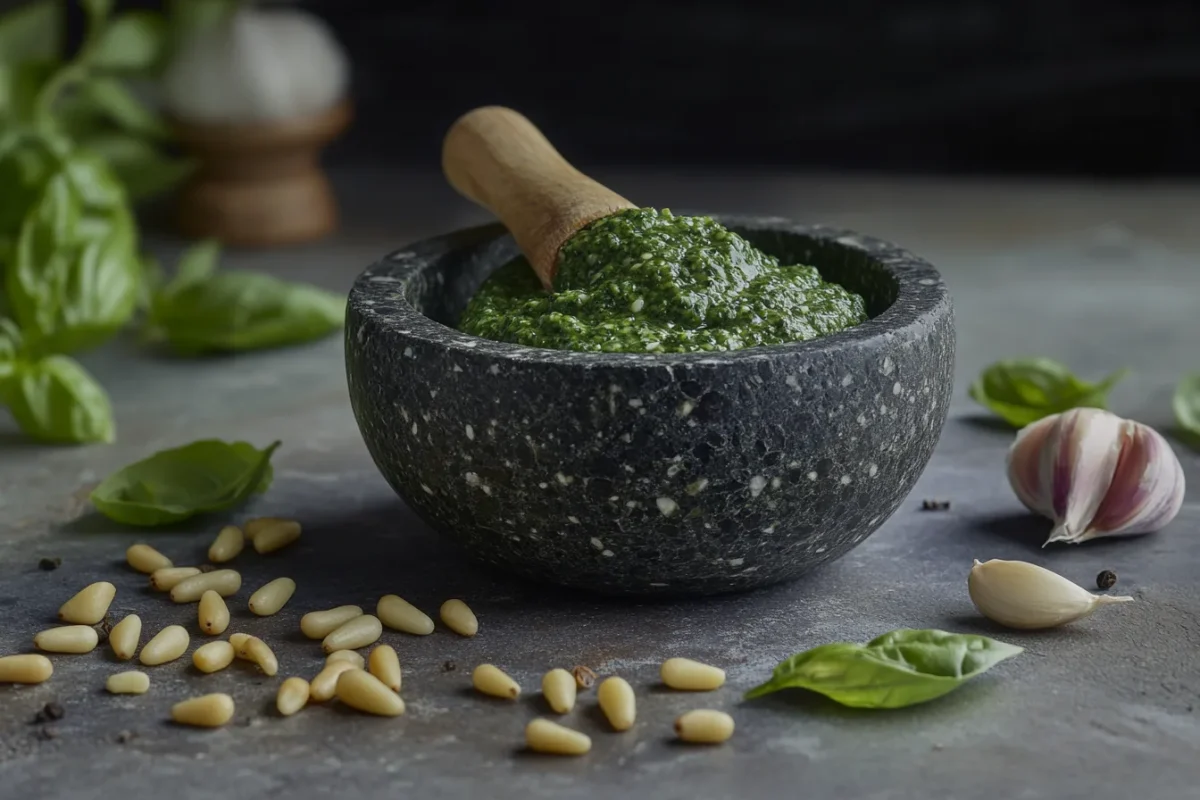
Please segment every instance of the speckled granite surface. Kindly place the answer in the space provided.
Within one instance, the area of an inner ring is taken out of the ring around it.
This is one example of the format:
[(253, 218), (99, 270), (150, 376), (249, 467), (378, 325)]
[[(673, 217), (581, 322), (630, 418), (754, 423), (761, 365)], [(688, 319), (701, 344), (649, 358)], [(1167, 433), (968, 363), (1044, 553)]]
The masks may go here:
[[(298, 619), (307, 610), (399, 592), (430, 612), (449, 595), (467, 597), (480, 616), (478, 637), (384, 635), (401, 652), (409, 714), (398, 720), (371, 719), (332, 708), (314, 708), (286, 721), (269, 714), (276, 682), (240, 668), (203, 678), (181, 663), (153, 668), (153, 691), (143, 697), (113, 698), (102, 693), (103, 678), (122, 667), (102, 655), (56, 658), (55, 680), (37, 688), (0, 688), (0, 799), (172, 796), (181, 800), (239, 797), (604, 798), (831, 798), (996, 800), (1184, 800), (1198, 796), (1200, 653), (1200, 510), (1192, 498), (1164, 535), (1042, 550), (1046, 524), (1025, 515), (1005, 483), (1001, 462), (1011, 434), (984, 421), (964, 393), (971, 376), (993, 358), (1022, 353), (1054, 355), (1090, 378), (1126, 364), (1136, 372), (1112, 394), (1115, 410), (1159, 426), (1168, 423), (1170, 390), (1181, 372), (1197, 369), (1200, 189), (901, 183), (837, 180), (601, 177), (627, 196), (660, 206), (717, 208), (827, 222), (895, 241), (938, 264), (954, 296), (959, 337), (956, 386), (943, 436), (913, 493), (880, 530), (842, 558), (782, 587), (702, 601), (613, 601), (522, 583), (465, 561), (405, 508), (371, 462), (351, 413), (339, 340), (285, 352), (183, 362), (146, 356), (125, 342), (88, 356), (86, 363), (113, 392), (120, 432), (115, 446), (78, 449), (29, 448), (0, 420), (0, 653), (23, 649), (76, 587), (100, 578), (119, 586), (114, 611), (141, 613), (149, 630), (193, 619), (194, 609), (172, 606), (120, 565), (125, 546), (146, 537), (181, 562), (200, 559), (219, 526), (216, 519), (153, 535), (119, 529), (84, 514), (87, 488), (114, 467), (201, 433), (260, 442), (282, 438), (274, 488), (243, 513), (294, 513), (307, 524), (301, 543), (275, 557), (242, 556), (245, 589), (231, 604), (235, 626), (271, 639), (285, 675), (315, 673), (320, 648), (297, 633)], [(1027, 652), (939, 702), (897, 713), (851, 712), (796, 693), (743, 703), (739, 693), (763, 678), (778, 659), (826, 641), (867, 639), (897, 627), (915, 625), (991, 633), (1027, 647)], [(406, 242), (482, 220), (431, 177), (376, 174), (342, 177), (348, 227), (339, 239), (309, 248), (231, 257), (232, 266), (264, 268), (346, 290), (364, 265)], [(1105, 567), (1120, 573), (1119, 589), (1138, 598), (1057, 632), (998, 634), (975, 617), (964, 586), (971, 558), (1033, 559), (1086, 585)], [(593, 736), (595, 750), (584, 760), (548, 760), (519, 753), (522, 727), (542, 710), (535, 686), (547, 667), (578, 663), (627, 676), (639, 692), (639, 723), (629, 734), (607, 734), (586, 694), (568, 721)], [(729, 710), (737, 720), (736, 738), (719, 749), (689, 749), (670, 743), (673, 716), (700, 704)], [(188, 693), (230, 690), (239, 705), (234, 725), (215, 732), (180, 730), (165, 722), (171, 704)], [(657, 664), (671, 655), (687, 655), (727, 667), (729, 685), (709, 696), (680, 695), (657, 690)], [(482, 701), (469, 692), (467, 670), (483, 660), (503, 665), (524, 685), (527, 697), (515, 704)], [(285, 573), (298, 581), (297, 595), (279, 616), (256, 619), (244, 607), (250, 590)], [(1200, 455), (1178, 449), (1190, 482), (1200, 486)], [(57, 723), (31, 722), (50, 700), (66, 709)], [(952, 501), (947, 512), (921, 512), (926, 497)], [(38, 570), (39, 558), (62, 557), (54, 572)], [(177, 243), (159, 238), (155, 251), (169, 256)]]

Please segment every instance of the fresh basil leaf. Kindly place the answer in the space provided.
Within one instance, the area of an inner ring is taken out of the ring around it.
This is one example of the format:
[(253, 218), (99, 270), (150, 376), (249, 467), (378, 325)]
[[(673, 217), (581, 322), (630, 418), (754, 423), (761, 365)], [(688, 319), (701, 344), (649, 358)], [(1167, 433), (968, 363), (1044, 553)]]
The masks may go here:
[(140, 200), (159, 195), (177, 185), (195, 170), (195, 162), (190, 159), (176, 158), (166, 155), (158, 145), (138, 136), (110, 131), (101, 131), (83, 135), (78, 138), (81, 148), (94, 153), (105, 160), (132, 200)]
[(28, 347), (37, 353), (68, 353), (100, 344), (126, 325), (135, 309), (141, 275), (133, 217), (123, 203), (123, 193), (101, 161), (77, 153), (48, 181), (39, 199), (23, 221), (11, 265), (6, 269), (5, 282), (11, 311), (26, 336)]
[(196, 243), (186, 250), (180, 258), (175, 276), (169, 283), (166, 289), (167, 293), (176, 293), (189, 286), (209, 280), (217, 271), (221, 249), (219, 241), (215, 239), (207, 239)]
[(208, 279), (168, 288), (156, 299), (149, 321), (151, 339), (164, 340), (179, 354), (192, 355), (208, 352), (229, 352), (292, 345), (321, 338), (343, 327), (346, 301), (343, 296), (302, 284), (290, 283), (268, 275), (250, 272), (217, 272)]
[(50, 356), (37, 361), (16, 360), (12, 365), (9, 374), (0, 381), (0, 396), (23, 432), (40, 441), (60, 443), (112, 442), (116, 436), (111, 405), (105, 391), (82, 366), (67, 356)]
[(15, 64), (0, 64), (0, 120), (9, 126), (29, 125), (34, 122), (37, 98), (42, 88), (58, 67), (57, 62), (45, 61), (28, 61)]
[(1097, 383), (1089, 383), (1076, 377), (1062, 364), (1046, 358), (1001, 360), (989, 366), (970, 387), (970, 396), (1014, 426), (1023, 427), (1047, 416), (1080, 407), (1106, 408), (1107, 393), (1128, 373), (1124, 369), (1117, 371)]
[(80, 93), (85, 103), (89, 103), (116, 125), (126, 132), (142, 136), (163, 139), (169, 135), (166, 125), (158, 114), (144, 104), (119, 80), (109, 77), (91, 77), (80, 86)]
[(20, 7), (0, 16), (0, 63), (10, 65), (31, 61), (57, 61), (62, 58), (65, 23), (63, 3), (59, 0), (38, 0), (25, 3)]
[(1177, 386), (1172, 399), (1172, 406), (1177, 424), (1184, 437), (1191, 446), (1200, 449), (1200, 373), (1185, 376)]
[(147, 70), (157, 66), (164, 54), (167, 34), (166, 20), (160, 15), (149, 11), (131, 11), (117, 16), (102, 32), (90, 59), (90, 64), (96, 68), (116, 70)]
[(91, 500), (98, 510), (110, 519), (131, 525), (156, 526), (180, 521), (200, 513), (224, 510), (241, 503), (254, 493), (266, 491), (272, 480), (270, 458), (281, 443), (275, 442), (262, 451), (243, 441), (229, 443), (216, 439), (197, 441), (177, 448), (164, 450), (109, 475), (91, 494)]
[(0, 135), (0, 199), (0, 269), (9, 264), (23, 223), (29, 211), (38, 201), (51, 177), (60, 171), (70, 152), (70, 143), (58, 137), (45, 136), (17, 131)]
[(865, 645), (838, 643), (823, 645), (793, 656), (777, 666), (770, 680), (746, 693), (747, 700), (789, 688), (801, 688), (821, 693), (843, 705), (864, 708), (899, 708), (929, 701), (948, 693), (1001, 661), (1019, 654), (1024, 649), (982, 636), (931, 630), (901, 629), (875, 639)]

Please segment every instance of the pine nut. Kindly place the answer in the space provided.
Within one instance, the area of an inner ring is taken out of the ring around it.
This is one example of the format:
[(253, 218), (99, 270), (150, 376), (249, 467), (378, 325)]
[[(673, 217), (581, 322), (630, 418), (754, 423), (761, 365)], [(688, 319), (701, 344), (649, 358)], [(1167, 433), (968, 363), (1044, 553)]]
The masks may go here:
[(516, 681), (494, 665), (488, 664), (482, 664), (473, 669), (472, 680), (475, 689), (481, 693), (496, 697), (508, 699), (516, 699), (520, 694), (520, 688)]
[(583, 755), (590, 751), (591, 741), (587, 735), (545, 719), (534, 719), (527, 725), (525, 733), (527, 746), (535, 752), (559, 755)]
[(143, 694), (147, 692), (150, 686), (150, 678), (146, 673), (139, 670), (132, 670), (110, 675), (106, 681), (106, 690), (113, 694)]
[(169, 591), (187, 578), (201, 574), (201, 570), (195, 567), (169, 567), (156, 570), (151, 574), (150, 583), (152, 588), (159, 591)]
[(542, 692), (548, 704), (555, 713), (562, 714), (570, 712), (575, 704), (577, 693), (575, 677), (565, 669), (558, 668), (547, 672), (542, 679)]
[(301, 527), (299, 523), (291, 520), (276, 520), (270, 524), (265, 525), (252, 536), (251, 540), (257, 553), (264, 554), (276, 551), (293, 543), (301, 537)]
[(376, 612), (383, 624), (390, 628), (415, 635), (428, 635), (434, 631), (434, 623), (430, 617), (397, 595), (385, 595), (378, 600)]
[(226, 630), (230, 622), (230, 612), (223, 598), (216, 592), (210, 589), (202, 594), (198, 606), (198, 622), (201, 632), (208, 635), (219, 635)]
[(725, 681), (725, 673), (722, 669), (686, 658), (670, 658), (662, 663), (660, 672), (663, 683), (673, 689), (695, 691), (712, 691), (722, 686)]
[(345, 661), (352, 664), (355, 668), (362, 669), (366, 669), (366, 662), (362, 655), (352, 650), (339, 650), (330, 654), (326, 659), (325, 664), (328, 665), (338, 661)]
[(23, 654), (0, 657), (0, 684), (6, 683), (27, 684), (39, 684), (49, 679), (53, 673), (53, 666), (50, 660), (41, 654)]
[(149, 641), (144, 646), (139, 657), (142, 664), (149, 666), (156, 666), (176, 660), (186, 652), (190, 642), (190, 637), (186, 629), (178, 625), (171, 625), (162, 629)]
[(137, 571), (146, 574), (150, 574), (159, 569), (173, 567), (173, 561), (148, 544), (136, 544), (129, 547), (126, 552), (126, 559), (129, 565)]
[(120, 660), (130, 660), (136, 652), (139, 642), (142, 629), (142, 622), (139, 616), (135, 614), (130, 614), (113, 626), (109, 633), (109, 643), (115, 656)]
[(352, 669), (339, 674), (337, 681), (336, 694), (340, 701), (357, 710), (381, 716), (399, 716), (405, 712), (405, 704), (399, 695), (390, 689), (373, 675), (362, 670)]
[(227, 525), (222, 528), (208, 550), (208, 560), (213, 563), (224, 563), (232, 560), (238, 556), (244, 548), (246, 538), (241, 529), (233, 525)]
[(225, 598), (237, 593), (241, 586), (241, 574), (229, 568), (195, 575), (180, 582), (171, 589), (170, 594), (172, 601), (179, 603), (186, 603), (199, 601), (205, 591), (211, 590)]
[(478, 628), (478, 621), (472, 610), (461, 599), (451, 599), (444, 602), (440, 609), (440, 618), (448, 628), (462, 636), (469, 637), (476, 635)]
[(229, 637), (229, 643), (234, 647), (235, 651), (242, 651), (252, 635), (244, 633), (232, 633)]
[(356, 649), (370, 645), (379, 639), (382, 633), (382, 624), (376, 616), (364, 614), (347, 622), (326, 636), (323, 641), (322, 645), (324, 652), (331, 653), (337, 650), (348, 649)]
[(235, 711), (234, 701), (228, 694), (215, 693), (189, 699), (175, 704), (172, 708), (172, 719), (177, 723), (191, 726), (212, 728), (223, 726), (231, 720)]
[(307, 704), (310, 693), (309, 683), (302, 678), (296, 677), (289, 677), (280, 685), (276, 699), (276, 708), (282, 716), (290, 716), (298, 712)]
[(236, 657), (250, 661), (258, 666), (264, 674), (270, 677), (276, 675), (278, 671), (278, 660), (274, 653), (264, 641), (254, 636), (249, 636), (242, 642), (234, 645)]
[(735, 726), (734, 719), (728, 714), (717, 710), (699, 709), (687, 712), (678, 717), (674, 725), (677, 736), (683, 741), (692, 743), (717, 744), (725, 742), (732, 736)]
[(356, 605), (347, 605), (329, 609), (311, 612), (303, 616), (300, 623), (303, 634), (310, 639), (324, 639), (327, 635), (351, 620), (364, 614), (362, 608)]
[(361, 669), (352, 663), (344, 660), (328, 663), (313, 679), (310, 684), (310, 699), (315, 702), (324, 702), (330, 699), (335, 695), (339, 676), (345, 671)]
[(572, 670), (572, 674), (576, 682), (577, 689), (584, 690), (590, 689), (595, 683), (597, 676), (595, 672), (588, 667), (583, 665), (576, 665)]
[(59, 619), (72, 624), (93, 625), (103, 621), (116, 594), (116, 587), (110, 582), (97, 582), (85, 587), (60, 607), (58, 614)]
[(386, 686), (396, 692), (401, 691), (402, 677), (401, 666), (395, 649), (388, 645), (378, 645), (371, 650), (368, 661), (369, 672), (381, 681)]
[(636, 699), (632, 688), (628, 682), (622, 678), (614, 676), (606, 679), (601, 683), (598, 689), (598, 698), (599, 706), (612, 727), (617, 731), (627, 731), (633, 726), (636, 716)]
[(279, 612), (293, 596), (296, 588), (294, 579), (283, 577), (271, 581), (261, 587), (251, 595), (248, 605), (251, 612), (259, 616), (270, 616)]
[(235, 657), (235, 648), (230, 642), (218, 640), (201, 645), (193, 654), (192, 660), (197, 669), (205, 673), (213, 673), (224, 669), (232, 663)]
[(72, 625), (56, 627), (44, 630), (34, 636), (34, 647), (47, 652), (81, 654), (91, 652), (97, 646), (99, 637), (97, 631), (89, 625)]
[(286, 519), (274, 517), (257, 517), (249, 520), (243, 524), (242, 529), (246, 538), (252, 542), (259, 533), (263, 530), (279, 523), (288, 522)]

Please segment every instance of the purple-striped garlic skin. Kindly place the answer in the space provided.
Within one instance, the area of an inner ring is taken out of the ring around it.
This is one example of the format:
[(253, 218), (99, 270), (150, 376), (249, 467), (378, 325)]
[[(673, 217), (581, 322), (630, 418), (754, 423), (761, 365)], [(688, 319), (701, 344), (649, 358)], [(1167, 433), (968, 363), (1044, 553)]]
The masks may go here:
[(1100, 409), (1080, 408), (1047, 417), (1021, 429), (1008, 454), (1008, 477), (1015, 494), (1027, 508), (1056, 522), (1047, 542), (1079, 543), (1097, 537), (1148, 533), (1162, 529), (1176, 516), (1183, 502), (1185, 483), (1182, 468), (1166, 440), (1150, 427)]

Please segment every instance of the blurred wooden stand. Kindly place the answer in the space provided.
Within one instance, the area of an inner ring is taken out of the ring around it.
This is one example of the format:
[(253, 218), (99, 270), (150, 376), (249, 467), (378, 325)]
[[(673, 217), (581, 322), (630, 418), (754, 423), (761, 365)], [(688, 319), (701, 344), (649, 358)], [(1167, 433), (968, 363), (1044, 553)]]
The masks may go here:
[(267, 247), (308, 242), (335, 232), (339, 222), (337, 203), (328, 180), (319, 163), (320, 151), (347, 129), (353, 115), (351, 103), (346, 101), (317, 116), (252, 124), (200, 125), (174, 121), (173, 126), (181, 146), (200, 161), (199, 167), (181, 191), (174, 220), (180, 233), (191, 238), (215, 237), (229, 246)]

